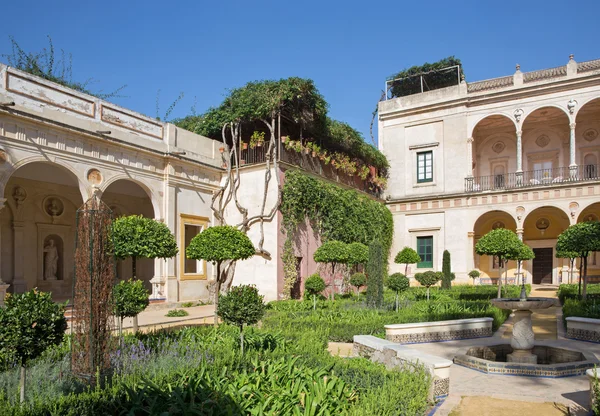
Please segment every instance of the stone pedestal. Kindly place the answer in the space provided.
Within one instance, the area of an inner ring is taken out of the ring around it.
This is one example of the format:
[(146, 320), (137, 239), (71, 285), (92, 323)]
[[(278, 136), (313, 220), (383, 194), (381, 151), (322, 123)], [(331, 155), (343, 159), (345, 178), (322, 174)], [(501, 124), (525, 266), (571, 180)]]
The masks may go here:
[(532, 313), (531, 310), (515, 310), (514, 317), (513, 332), (511, 342), (511, 346), (513, 349), (513, 353), (507, 355), (507, 361), (510, 362), (537, 364), (537, 356), (531, 353), (534, 346), (534, 335), (531, 318)]
[(8, 289), (10, 285), (3, 283), (0, 279), (0, 306), (3, 306), (4, 304), (5, 297)]

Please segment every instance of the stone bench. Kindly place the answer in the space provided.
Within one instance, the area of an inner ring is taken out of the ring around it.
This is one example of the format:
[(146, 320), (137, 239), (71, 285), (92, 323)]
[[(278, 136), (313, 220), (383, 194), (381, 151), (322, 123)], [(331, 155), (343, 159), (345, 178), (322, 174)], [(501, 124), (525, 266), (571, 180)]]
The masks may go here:
[(409, 365), (416, 364), (424, 366), (430, 373), (432, 377), (432, 384), (430, 388), (430, 399), (448, 396), (450, 387), (450, 369), (452, 361), (444, 358), (435, 356), (386, 340), (369, 335), (358, 335), (354, 336), (353, 355), (370, 359), (371, 361), (384, 364), (388, 369), (401, 367), (399, 368), (410, 369)]
[(600, 319), (587, 318), (583, 317), (566, 317), (567, 327), (567, 337), (574, 339), (593, 342), (600, 343)]
[(474, 318), (432, 322), (426, 322), (402, 324), (385, 325), (386, 335), (386, 340), (404, 344), (434, 342), (475, 338), (493, 336), (492, 328), (493, 318), (487, 317), (482, 318)]

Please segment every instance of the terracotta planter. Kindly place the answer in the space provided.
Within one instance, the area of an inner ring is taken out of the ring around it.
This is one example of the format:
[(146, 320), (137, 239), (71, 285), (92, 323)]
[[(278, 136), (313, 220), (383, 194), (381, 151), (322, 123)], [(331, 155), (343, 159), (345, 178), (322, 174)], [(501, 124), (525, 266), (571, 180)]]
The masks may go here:
[(248, 148), (248, 143), (243, 143), (243, 150), (247, 150)]
[(281, 138), (281, 142), (284, 143), (287, 141), (288, 137), (286, 136), (282, 136)]
[(224, 147), (220, 147), (219, 150), (220, 153), (224, 153), (225, 148)]
[(309, 154), (309, 149), (304, 148), (306, 149), (304, 149), (305, 154), (309, 155), (307, 154)]
[(223, 163), (222, 166), (223, 168), (227, 168), (227, 163)]
[(245, 165), (246, 163), (246, 161), (242, 159), (240, 159), (240, 165)]
[(317, 156), (317, 153), (314, 151), (313, 150), (312, 155), (313, 158)]
[(258, 147), (262, 147), (263, 146), (263, 142), (259, 142), (255, 145)]
[(369, 171), (371, 175), (371, 176), (376, 177), (377, 175), (377, 169), (373, 166), (369, 166)]

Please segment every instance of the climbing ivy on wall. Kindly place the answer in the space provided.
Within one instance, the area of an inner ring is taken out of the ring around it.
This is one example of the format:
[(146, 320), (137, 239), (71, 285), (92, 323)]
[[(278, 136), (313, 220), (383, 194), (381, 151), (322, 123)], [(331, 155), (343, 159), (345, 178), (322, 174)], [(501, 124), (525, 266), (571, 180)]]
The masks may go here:
[(323, 240), (336, 240), (348, 243), (359, 242), (368, 246), (372, 241), (380, 241), (384, 250), (385, 267), (392, 242), (393, 230), (393, 221), (391, 212), (385, 205), (351, 189), (345, 189), (331, 183), (317, 179), (298, 170), (286, 170), (280, 210), (283, 216), (283, 224), (288, 240), (292, 238), (299, 224), (307, 218), (311, 221), (314, 230), (320, 235)]

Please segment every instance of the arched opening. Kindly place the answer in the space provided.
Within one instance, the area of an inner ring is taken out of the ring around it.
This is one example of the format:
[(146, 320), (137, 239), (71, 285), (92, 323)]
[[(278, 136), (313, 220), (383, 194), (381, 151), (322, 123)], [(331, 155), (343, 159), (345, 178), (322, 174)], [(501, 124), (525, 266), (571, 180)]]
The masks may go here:
[(76, 211), (83, 203), (79, 180), (71, 171), (57, 164), (48, 162), (31, 162), (20, 167), (12, 173), (5, 186), (4, 196), (7, 200), (8, 207), (0, 211), (0, 231), (2, 240), (1, 263), (1, 279), (11, 284), (10, 291), (20, 293), (36, 287), (40, 290), (50, 292), (55, 300), (60, 301), (70, 299), (72, 289), (74, 248), (76, 228)]
[(580, 171), (583, 176), (583, 179), (587, 180), (598, 179), (600, 174), (599, 170), (600, 150), (600, 97), (590, 101), (583, 105), (577, 114), (576, 121), (576, 162), (580, 167)]
[[(496, 210), (487, 212), (480, 216), (475, 223), (473, 228), (474, 238), (474, 247), (479, 239), (492, 230), (499, 228), (505, 228), (516, 232), (516, 221), (511, 215), (503, 211)], [(481, 272), (480, 281), (483, 284), (497, 284), (497, 280), (500, 276), (500, 262), (498, 258), (494, 256), (479, 255), (473, 252), (474, 259), (473, 266)], [(509, 261), (507, 269), (516, 269), (516, 265)], [(514, 272), (509, 271), (508, 276), (512, 278), (509, 283), (514, 279)]]
[(562, 182), (569, 177), (569, 139), (570, 135), (569, 118), (564, 111), (556, 107), (542, 107), (529, 114), (523, 122), (522, 129), (522, 168), (524, 172), (523, 178), (524, 184), (536, 185)]
[[(588, 266), (588, 281), (596, 283), (600, 281), (600, 252), (593, 252), (589, 254), (588, 259), (587, 268)], [(600, 202), (598, 203), (594, 203), (588, 206), (582, 210), (578, 218), (578, 222), (600, 221)]]
[(491, 115), (478, 122), (473, 131), (473, 173), (476, 178), (475, 185), (479, 190), (502, 189), (507, 185), (508, 179), (507, 173), (516, 171), (516, 128), (514, 122), (506, 116), (502, 115)]
[[(102, 195), (102, 200), (112, 209), (114, 217), (133, 215), (140, 215), (150, 218), (155, 218), (155, 214), (152, 202), (148, 194), (143, 187), (131, 180), (123, 179), (119, 179), (109, 184)], [(154, 260), (141, 258), (136, 260), (136, 270), (137, 278), (143, 281), (146, 288), (150, 291), (152, 290), (150, 281), (154, 276)], [(121, 280), (132, 278), (132, 260), (129, 258), (124, 260), (118, 260), (116, 269), (117, 278)]]
[(569, 260), (557, 259), (555, 249), (558, 236), (569, 227), (570, 223), (568, 216), (562, 209), (545, 205), (530, 212), (524, 220), (524, 242), (533, 249), (535, 256), (533, 260), (524, 264), (524, 272), (531, 276), (531, 281), (535, 284), (557, 284), (561, 281), (561, 277), (563, 266), (568, 266)]

